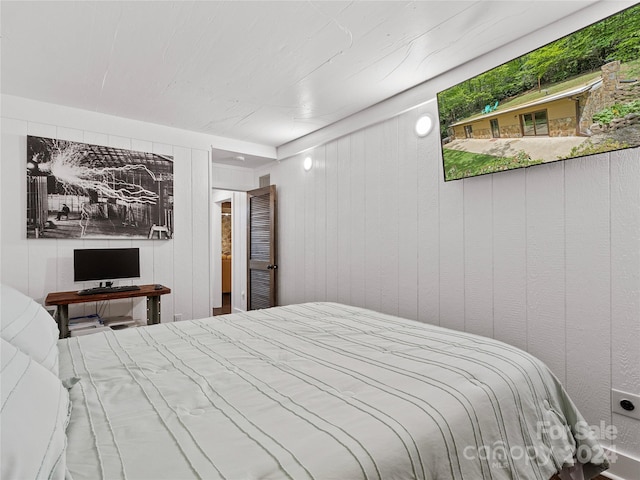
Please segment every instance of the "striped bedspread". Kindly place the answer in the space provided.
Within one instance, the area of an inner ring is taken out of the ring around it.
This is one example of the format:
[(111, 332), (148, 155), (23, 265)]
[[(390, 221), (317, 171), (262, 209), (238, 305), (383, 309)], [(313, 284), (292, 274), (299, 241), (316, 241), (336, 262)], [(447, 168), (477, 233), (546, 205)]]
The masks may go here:
[(493, 340), (334, 303), (311, 303), (70, 338), (59, 341), (61, 378), (69, 386), (73, 409), (68, 431), (67, 465), (73, 479), (334, 479), (338, 480), (363, 479), (548, 479), (563, 466), (571, 465), (576, 453), (594, 474), (607, 466), (602, 450), (556, 379), (541, 362), (520, 350)]

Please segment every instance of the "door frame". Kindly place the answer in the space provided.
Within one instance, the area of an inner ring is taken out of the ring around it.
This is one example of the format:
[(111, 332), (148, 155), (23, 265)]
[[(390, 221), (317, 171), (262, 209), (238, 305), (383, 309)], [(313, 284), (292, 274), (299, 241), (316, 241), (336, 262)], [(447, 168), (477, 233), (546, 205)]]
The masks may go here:
[[(521, 113), (520, 116), (521, 132), (523, 137), (527, 137), (532, 138), (549, 136), (549, 122), (548, 109), (543, 109), (534, 111), (531, 112)], [(545, 113), (545, 122), (547, 133), (543, 134), (538, 134), (536, 126), (536, 115), (543, 112)], [(533, 130), (534, 134), (525, 134), (525, 115), (531, 115), (532, 119)]]
[(490, 119), (490, 128), (492, 136), (492, 138), (500, 138), (500, 133), (499, 122), (497, 118), (492, 118), (494, 119)]

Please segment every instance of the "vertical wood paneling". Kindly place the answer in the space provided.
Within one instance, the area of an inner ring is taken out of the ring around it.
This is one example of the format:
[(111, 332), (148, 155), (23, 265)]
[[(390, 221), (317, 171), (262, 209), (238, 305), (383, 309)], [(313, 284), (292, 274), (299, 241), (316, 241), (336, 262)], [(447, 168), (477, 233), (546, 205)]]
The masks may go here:
[[(566, 386), (570, 396), (581, 399), (581, 412), (588, 422), (595, 424), (601, 419), (610, 424), (611, 416), (608, 404), (610, 400), (611, 306), (611, 295), (609, 161), (609, 153), (565, 162), (566, 244), (566, 352), (584, 352), (584, 355), (568, 355), (566, 359)], [(588, 378), (583, 375), (585, 371), (590, 373)], [(597, 378), (597, 383), (591, 380)]]
[(493, 175), (487, 175), (463, 180), (464, 192), (464, 219), (465, 297), (465, 330), (477, 334), (492, 337), (493, 333), (493, 236), (492, 185)]
[[(124, 316), (129, 314), (134, 310), (134, 305), (145, 303), (137, 299), (123, 299), (123, 300), (107, 302), (104, 305), (105, 312), (107, 317), (118, 316)], [(132, 143), (130, 138), (111, 135), (107, 136), (107, 146), (114, 148), (125, 149), (130, 150)], [(129, 248), (133, 245), (130, 239), (112, 239), (107, 241), (107, 248)], [(122, 279), (113, 283), (117, 285), (130, 284), (134, 282), (130, 279)], [(139, 283), (138, 279), (135, 280)]]
[(0, 196), (2, 209), (0, 237), (2, 244), (0, 251), (0, 273), (2, 281), (14, 287), (24, 293), (28, 293), (29, 287), (29, 248), (26, 239), (26, 141), (28, 125), (25, 121), (2, 118), (2, 125), (0, 175)]
[[(138, 284), (162, 283), (155, 278), (154, 265), (154, 246), (155, 242), (150, 243), (145, 240), (133, 240), (131, 246), (139, 248), (140, 258), (141, 275), (140, 279), (134, 281)], [(146, 300), (133, 301), (133, 305), (132, 316), (141, 324), (146, 324)], [(153, 152), (153, 142), (131, 138), (131, 149), (136, 151), (147, 152)], [(164, 296), (161, 301), (161, 316), (163, 320), (168, 317), (162, 314), (166, 307), (169, 303), (168, 296)], [(173, 286), (169, 283), (163, 283), (167, 286)]]
[(400, 206), (398, 200), (399, 187), (398, 130), (398, 118), (394, 117), (382, 124), (380, 158), (380, 184), (379, 188), (380, 208), (380, 232), (379, 236), (381, 243), (378, 254), (378, 261), (380, 265), (380, 311), (398, 316), (399, 308), (399, 213)]
[(441, 184), (439, 202), (439, 227), (440, 263), (439, 306), (440, 320), (439, 324), (444, 327), (460, 330), (464, 330), (465, 309), (464, 250), (464, 198), (463, 181), (452, 181)]
[(326, 300), (335, 302), (338, 301), (338, 211), (339, 207), (338, 196), (338, 184), (337, 180), (338, 176), (337, 159), (338, 161), (337, 141), (329, 143), (326, 147), (325, 158), (326, 192), (326, 274), (325, 278), (326, 292)]
[(352, 284), (351, 273), (353, 259), (351, 255), (352, 247), (351, 217), (355, 209), (352, 204), (351, 199), (353, 190), (350, 183), (351, 179), (351, 167), (354, 162), (351, 157), (351, 136), (338, 139), (337, 144), (337, 187), (338, 203), (336, 213), (338, 220), (338, 234), (337, 238), (338, 244), (338, 302), (346, 304), (352, 304), (351, 295), (351, 288)]
[(308, 186), (308, 175), (304, 175), (302, 164), (304, 156), (300, 156), (289, 160), (294, 163), (295, 169), (293, 177), (295, 184), (296, 191), (295, 200), (295, 222), (293, 234), (295, 238), (295, 244), (293, 252), (295, 256), (295, 276), (296, 280), (295, 287), (295, 294), (292, 298), (295, 303), (298, 303), (309, 300), (305, 297), (306, 289), (305, 284), (307, 279), (306, 274), (305, 252), (307, 246), (305, 245), (306, 239), (305, 229), (306, 215), (306, 197), (305, 193)]
[(418, 318), (418, 266), (419, 262), (418, 231), (418, 191), (417, 138), (413, 131), (417, 115), (416, 109), (398, 117), (397, 147), (398, 151), (398, 172), (397, 195), (390, 195), (390, 200), (397, 198), (398, 260), (398, 315), (414, 320)]
[[(27, 294), (39, 302), (43, 303), (47, 292), (56, 291), (57, 285), (57, 240), (51, 239), (27, 239), (29, 264), (28, 265), (29, 273), (29, 282)], [(38, 136), (50, 138), (57, 138), (57, 130), (55, 125), (43, 124), (29, 121), (28, 126), (27, 134), (33, 136)], [(23, 169), (19, 176), (22, 179), (26, 178), (26, 149), (25, 154), (19, 161)], [(21, 186), (21, 190), (20, 198), (26, 198), (26, 186), (24, 181), (20, 181)], [(24, 232), (25, 226), (21, 224), (21, 228)], [(26, 213), (26, 202), (25, 209), (21, 211)], [(26, 144), (26, 137), (22, 141)]]
[[(612, 388), (628, 392), (640, 392), (640, 313), (640, 152), (636, 149), (611, 154), (611, 331), (611, 353)], [(614, 413), (612, 422), (617, 426), (619, 438), (615, 441), (628, 445), (636, 445), (640, 447), (640, 431), (637, 420)]]
[(548, 164), (526, 170), (527, 268), (527, 350), (545, 362), (554, 373), (563, 383), (565, 379), (565, 361), (566, 353), (564, 320), (565, 316), (565, 246), (564, 163)]
[(365, 163), (364, 170), (365, 184), (364, 188), (365, 200), (364, 216), (365, 226), (365, 259), (364, 306), (377, 311), (381, 311), (382, 272), (381, 263), (382, 251), (381, 231), (383, 227), (381, 216), (381, 206), (384, 200), (381, 194), (382, 179), (381, 172), (383, 160), (383, 124), (377, 124), (365, 130)]
[[(114, 315), (120, 310), (117, 302), (107, 302), (101, 305), (91, 304), (70, 305), (69, 312), (70, 317), (98, 313), (106, 317)], [(91, 131), (83, 131), (84, 143), (109, 146), (109, 135), (102, 133)], [(94, 239), (82, 239), (82, 248), (109, 248), (109, 241), (105, 239), (96, 240)], [(87, 288), (95, 286), (95, 282), (85, 282), (81, 284), (76, 284), (68, 289), (83, 288)]]
[(232, 249), (233, 253), (232, 262), (232, 308), (235, 311), (246, 311), (247, 307), (247, 297), (246, 293), (247, 285), (247, 196), (245, 192), (232, 192)]
[(318, 301), (325, 301), (327, 296), (326, 288), (327, 266), (327, 208), (326, 201), (327, 195), (326, 172), (326, 147), (322, 146), (314, 151), (314, 163), (313, 172), (315, 195), (315, 242), (315, 262), (313, 270), (315, 274), (314, 285), (314, 298)]
[(192, 242), (191, 254), (193, 267), (191, 276), (192, 280), (192, 300), (193, 306), (192, 315), (194, 319), (211, 316), (211, 297), (212, 289), (210, 284), (211, 244), (209, 225), (211, 214), (208, 200), (209, 186), (209, 160), (207, 151), (191, 149), (191, 186)]
[[(99, 145), (109, 145), (109, 135), (94, 131), (85, 131), (83, 133), (83, 139), (84, 143)], [(93, 304), (80, 304), (71, 309), (71, 305), (69, 311), (70, 316), (78, 316), (88, 314), (96, 313), (96, 306)], [(84, 243), (82, 248), (108, 248), (110, 243), (106, 240), (92, 240), (89, 239), (80, 241)], [(110, 302), (103, 305), (104, 311), (104, 315), (108, 316), (112, 315)], [(85, 283), (81, 285), (76, 285), (72, 288), (87, 288), (96, 285), (93, 283)], [(117, 306), (115, 305), (114, 311), (117, 311)]]
[[(435, 132), (431, 135), (417, 139), (417, 183), (418, 187), (417, 202), (418, 228), (418, 317), (420, 321), (437, 325), (441, 323), (441, 300), (445, 300), (453, 293), (450, 289), (445, 294), (445, 298), (441, 299), (442, 286), (441, 279), (441, 230), (440, 226), (441, 210), (441, 190), (444, 186), (442, 182), (442, 165), (437, 136)], [(434, 102), (415, 111), (411, 117), (412, 123), (406, 134), (415, 137), (415, 123), (421, 115), (428, 114), (437, 119)], [(445, 304), (445, 311), (451, 313), (449, 307)], [(454, 190), (462, 186), (453, 186)], [(447, 216), (447, 222), (451, 219)], [(462, 320), (461, 314), (458, 320)]]
[(350, 197), (350, 208), (347, 213), (349, 228), (350, 256), (350, 304), (357, 306), (365, 306), (365, 286), (366, 264), (365, 252), (367, 240), (365, 229), (365, 211), (367, 198), (365, 194), (365, 171), (369, 164), (366, 160), (364, 131), (358, 131), (351, 135), (349, 164)]
[[(2, 181), (2, 197), (13, 199), (3, 205), (2, 260), (1, 279), (42, 301), (49, 291), (68, 290), (94, 285), (94, 281), (78, 285), (73, 280), (73, 250), (79, 248), (139, 246), (141, 256), (141, 278), (123, 281), (118, 283), (163, 283), (175, 291), (176, 285), (195, 282), (204, 292), (193, 289), (189, 292), (187, 313), (182, 312), (185, 318), (189, 318), (189, 311), (201, 313), (208, 309), (208, 285), (200, 279), (208, 270), (206, 263), (188, 262), (196, 265), (185, 270), (182, 277), (174, 272), (174, 264), (185, 264), (178, 259), (174, 259), (174, 241), (106, 239), (25, 240), (24, 213), (26, 209), (25, 163), (26, 159), (26, 135), (34, 135), (115, 147), (173, 155), (173, 146), (152, 142), (153, 137), (162, 139), (161, 134), (155, 134), (155, 126), (132, 128), (130, 137), (122, 133), (127, 131), (118, 125), (118, 120), (108, 116), (92, 116), (89, 122), (78, 112), (77, 118), (72, 111), (65, 119), (65, 126), (48, 123), (53, 117), (47, 114), (48, 106), (43, 104), (42, 109), (36, 104), (28, 114), (33, 120), (17, 121), (3, 118), (2, 172), (7, 175)], [(179, 201), (187, 217), (200, 222), (189, 222), (186, 231), (190, 237), (195, 230), (195, 236), (189, 240), (190, 248), (182, 249), (190, 258), (208, 256), (208, 239), (198, 232), (198, 227), (207, 228), (208, 190), (205, 183), (195, 184), (193, 190), (191, 180), (183, 183), (179, 174), (175, 192), (186, 192), (186, 201)], [(105, 315), (127, 314), (132, 310), (135, 318), (144, 317), (146, 313), (144, 302), (125, 300), (102, 305), (86, 304), (70, 306), (70, 315), (93, 313), (99, 307)], [(169, 294), (162, 299), (162, 321), (172, 321), (174, 296)], [(207, 180), (208, 171), (203, 174), (187, 165), (186, 174), (189, 179)], [(185, 148), (184, 155), (191, 155), (191, 149)], [(234, 170), (233, 175), (244, 176)], [(251, 173), (245, 169), (247, 179)], [(44, 122), (34, 121), (44, 117)], [(136, 138), (136, 134), (148, 139)], [(9, 210), (10, 202), (14, 206)]]
[(58, 126), (56, 130), (57, 138), (71, 141), (80, 142), (84, 142), (84, 133), (82, 130), (78, 129), (63, 127)]
[[(295, 162), (280, 162), (271, 173), (271, 183), (276, 185), (277, 191), (277, 258), (278, 270), (276, 274), (278, 297), (278, 304), (282, 305), (290, 303), (295, 291), (295, 279), (292, 274), (295, 264), (295, 236), (291, 234), (295, 229), (295, 182), (290, 178), (293, 174), (292, 167)], [(282, 234), (279, 232), (287, 232)]]
[(526, 308), (527, 304), (526, 247), (526, 174), (524, 168), (493, 176), (492, 214), (493, 226), (493, 308), (494, 338), (523, 349), (527, 347), (526, 331), (527, 327)]
[(191, 254), (193, 246), (193, 222), (191, 210), (191, 201), (192, 179), (191, 175), (192, 167), (191, 151), (183, 147), (173, 147), (174, 165), (174, 182), (182, 187), (174, 190), (174, 199), (175, 233), (173, 241), (175, 252), (173, 268), (173, 284), (174, 314), (181, 314), (183, 320), (193, 318), (193, 299), (192, 295), (193, 283), (192, 271), (193, 267), (193, 259)]
[(91, 131), (84, 131), (84, 142), (87, 143), (97, 145), (108, 145), (108, 135), (102, 133)]
[(108, 138), (108, 146), (113, 148), (117, 148), (131, 150), (132, 148), (132, 142), (131, 138), (109, 135)]
[(320, 148), (309, 153), (313, 161), (313, 165), (312, 169), (306, 172), (302, 169), (304, 176), (302, 183), (305, 186), (303, 208), (304, 206), (304, 221), (302, 225), (304, 232), (304, 242), (296, 246), (303, 250), (304, 266), (304, 284), (304, 288), (302, 298), (315, 301), (317, 293), (315, 281), (316, 277), (315, 271), (316, 265), (316, 203), (315, 198), (316, 192), (315, 183), (315, 178), (317, 173), (316, 164), (317, 160), (316, 157)]
[[(434, 101), (392, 120), (348, 135), (315, 150), (316, 164), (310, 175), (301, 170), (302, 155), (274, 165), (271, 173), (279, 193), (279, 284), (284, 303), (308, 301), (322, 296), (355, 305), (369, 304), (387, 312), (397, 308), (400, 315), (463, 330), (480, 331), (493, 321), (493, 336), (525, 349), (543, 360), (567, 387), (590, 423), (611, 421), (609, 387), (635, 391), (640, 387), (640, 304), (640, 168), (638, 149), (624, 151), (602, 156), (562, 162), (492, 175), (490, 195), (484, 179), (443, 183), (437, 134), (417, 139), (412, 127), (420, 112), (436, 114)], [(101, 145), (130, 143), (130, 148), (174, 155), (176, 182), (176, 238), (172, 241), (130, 242), (141, 247), (144, 281), (164, 283), (175, 291), (162, 299), (163, 321), (172, 321), (173, 312), (196, 317), (203, 306), (193, 284), (202, 274), (195, 260), (207, 240), (196, 224), (204, 214), (203, 192), (193, 183), (200, 180), (195, 151), (128, 137), (110, 137), (98, 122), (81, 131), (38, 123), (3, 119), (1, 179), (2, 217), (2, 279), (41, 299), (50, 290), (72, 287), (72, 250), (78, 246), (104, 247), (120, 241), (59, 241), (51, 245), (24, 239), (26, 133), (72, 139)], [(635, 420), (612, 416), (620, 434), (615, 446), (637, 455), (640, 439)], [(220, 167), (216, 177), (228, 183), (254, 182), (245, 172)], [(397, 277), (397, 297), (387, 293), (386, 272), (396, 269), (390, 277)], [(385, 178), (396, 147), (398, 156), (393, 179)], [(396, 212), (397, 243), (385, 220)], [(244, 286), (234, 283), (234, 302), (238, 301)], [(319, 178), (318, 152), (323, 151), (323, 179)], [(15, 214), (14, 198), (20, 198), (20, 214)], [(490, 270), (492, 290), (483, 275)]]
[[(57, 284), (55, 290), (60, 291), (66, 290), (74, 288), (73, 271), (73, 250), (89, 247), (91, 247), (91, 242), (86, 242), (81, 239), (64, 239), (66, 240), (57, 242)], [(85, 143), (85, 133), (83, 130), (57, 126), (56, 138), (77, 142)], [(84, 304), (80, 304), (74, 309), (70, 309), (71, 316), (80, 315), (84, 315), (91, 306)], [(136, 302), (129, 303), (135, 306)]]
[[(92, 243), (88, 243), (81, 239), (70, 239), (57, 242), (57, 280), (56, 291), (62, 291), (74, 288), (73, 271), (73, 250), (78, 249), (85, 248)], [(85, 143), (85, 132), (79, 129), (75, 129), (62, 127), (57, 127), (57, 138), (77, 142)], [(77, 316), (86, 314), (91, 306), (86, 304), (81, 304), (69, 310), (71, 316)], [(137, 305), (137, 302), (131, 302), (132, 305)]]
[[(180, 261), (185, 251), (175, 245), (175, 239), (183, 235), (178, 229), (177, 217), (183, 213), (178, 203), (190, 198), (188, 194), (179, 197), (183, 189), (189, 188), (189, 176), (179, 172), (181, 165), (177, 165), (181, 155), (176, 156), (172, 146), (166, 144), (153, 142), (152, 147), (152, 153), (174, 156), (174, 216), (175, 220), (174, 229), (174, 240), (169, 241), (163, 240), (153, 240), (153, 261), (154, 283), (159, 283), (172, 288), (172, 294), (164, 296), (161, 301), (161, 322), (172, 322), (174, 313), (185, 313), (175, 309), (176, 303), (176, 297), (175, 292), (179, 285), (180, 278), (175, 275), (174, 268), (175, 264)], [(185, 206), (186, 211), (184, 215), (188, 215), (189, 206)]]

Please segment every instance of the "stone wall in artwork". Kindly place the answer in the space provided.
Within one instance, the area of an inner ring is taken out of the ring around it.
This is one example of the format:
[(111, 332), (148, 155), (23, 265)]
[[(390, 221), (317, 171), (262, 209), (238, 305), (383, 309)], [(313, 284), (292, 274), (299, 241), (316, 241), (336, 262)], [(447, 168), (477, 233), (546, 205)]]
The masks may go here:
[(619, 60), (601, 66), (602, 76), (602, 82), (591, 89), (586, 97), (584, 105), (582, 109), (579, 125), (580, 133), (586, 134), (590, 134), (590, 128), (593, 122), (592, 118), (595, 113), (614, 104), (616, 100), (615, 98), (616, 92), (619, 88), (620, 84), (619, 80), (620, 64)]

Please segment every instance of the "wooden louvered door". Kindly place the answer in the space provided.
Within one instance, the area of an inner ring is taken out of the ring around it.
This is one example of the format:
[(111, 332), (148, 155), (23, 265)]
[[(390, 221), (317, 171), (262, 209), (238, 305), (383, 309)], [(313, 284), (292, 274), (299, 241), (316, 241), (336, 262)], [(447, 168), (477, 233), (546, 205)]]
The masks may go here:
[(248, 221), (247, 232), (248, 240), (247, 253), (248, 257), (247, 292), (247, 310), (252, 310), (276, 306), (276, 273), (277, 269), (276, 258), (276, 189), (275, 184), (247, 192), (247, 217)]

